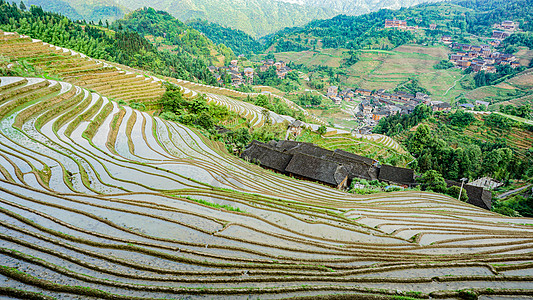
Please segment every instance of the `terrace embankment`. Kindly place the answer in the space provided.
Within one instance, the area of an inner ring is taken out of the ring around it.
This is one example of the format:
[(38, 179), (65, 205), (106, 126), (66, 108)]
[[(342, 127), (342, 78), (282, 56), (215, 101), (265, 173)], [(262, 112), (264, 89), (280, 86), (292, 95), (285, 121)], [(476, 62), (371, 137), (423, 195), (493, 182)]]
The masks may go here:
[(533, 230), (528, 219), (506, 218), (442, 195), (422, 192), (396, 192), (363, 196), (349, 194), (316, 183), (301, 181), (267, 171), (227, 153), (220, 144), (208, 140), (195, 130), (119, 104), (100, 94), (68, 83), (38, 78), (0, 77), (0, 277), (3, 283), (0, 294), (17, 297), (42, 293), (42, 297), (151, 298), (199, 297), (232, 299), (338, 295), (342, 297), (365, 297), (381, 299), (399, 295), (420, 298), (460, 298), (466, 295), (530, 295), (533, 290)]

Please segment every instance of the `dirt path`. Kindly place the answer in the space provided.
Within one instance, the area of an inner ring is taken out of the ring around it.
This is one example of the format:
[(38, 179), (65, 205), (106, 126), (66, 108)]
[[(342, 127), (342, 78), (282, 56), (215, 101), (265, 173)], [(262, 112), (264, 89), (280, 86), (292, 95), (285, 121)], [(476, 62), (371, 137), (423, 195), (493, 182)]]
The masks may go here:
[(466, 74), (464, 75), (459, 79), (455, 81), (453, 86), (452, 86), (445, 92), (443, 96), (446, 96), (448, 92), (456, 86), (459, 81), (463, 79), (466, 75)]
[(512, 194), (526, 189), (532, 186), (533, 184), (529, 184), (520, 188), (503, 193), (501, 195), (497, 196), (498, 199), (502, 199)]

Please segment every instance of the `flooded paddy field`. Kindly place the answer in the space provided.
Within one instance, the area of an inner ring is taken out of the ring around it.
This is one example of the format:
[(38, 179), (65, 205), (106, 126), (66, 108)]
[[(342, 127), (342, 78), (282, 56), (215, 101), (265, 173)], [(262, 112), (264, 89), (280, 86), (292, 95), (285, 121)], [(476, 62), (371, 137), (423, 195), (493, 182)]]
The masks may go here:
[[(399, 192), (369, 195), (352, 195), (315, 183), (301, 181), (264, 170), (235, 157), (193, 129), (111, 101), (107, 96), (69, 83), (34, 78), (2, 77), (0, 81), (0, 140), (0, 277), (1, 295), (16, 298), (24, 291), (64, 299), (124, 299), (128, 297), (202, 299), (278, 299), (297, 296), (350, 295), (355, 299), (370, 295), (449, 299), (458, 299), (468, 290), (483, 299), (520, 299), (533, 293), (533, 229), (531, 220), (503, 217), (442, 195), (420, 192)], [(257, 124), (263, 123), (262, 114), (234, 99), (210, 94), (211, 100), (249, 113)], [(192, 97), (201, 87), (183, 81)]]

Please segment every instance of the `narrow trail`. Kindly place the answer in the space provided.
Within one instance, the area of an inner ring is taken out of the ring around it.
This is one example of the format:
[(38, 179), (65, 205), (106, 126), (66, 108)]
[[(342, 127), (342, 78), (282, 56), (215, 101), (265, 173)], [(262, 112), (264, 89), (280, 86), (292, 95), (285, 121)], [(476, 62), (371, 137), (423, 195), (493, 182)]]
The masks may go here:
[(516, 189), (503, 193), (502, 194), (497, 196), (498, 199), (503, 199), (510, 195), (514, 194), (515, 193), (526, 189), (532, 186), (533, 186), (533, 184), (529, 184), (520, 188)]
[(443, 96), (446, 96), (448, 92), (456, 86), (459, 81), (463, 79), (466, 75), (466, 74), (464, 75), (459, 79), (455, 81), (453, 86), (452, 86), (445, 92)]

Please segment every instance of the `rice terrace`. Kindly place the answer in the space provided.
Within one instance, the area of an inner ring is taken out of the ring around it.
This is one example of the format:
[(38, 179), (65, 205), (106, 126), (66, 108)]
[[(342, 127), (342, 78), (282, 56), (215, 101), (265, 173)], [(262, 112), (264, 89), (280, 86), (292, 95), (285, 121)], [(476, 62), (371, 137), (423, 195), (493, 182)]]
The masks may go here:
[[(506, 217), (471, 205), (442, 194), (413, 190), (363, 195), (352, 194), (317, 183), (297, 179), (267, 170), (229, 153), (222, 143), (210, 140), (194, 129), (162, 118), (153, 113), (153, 107), (164, 92), (163, 80), (181, 87), (188, 100), (205, 93), (209, 101), (223, 105), (245, 118), (255, 127), (263, 126), (267, 117), (261, 108), (240, 100), (249, 94), (196, 83), (162, 77), (87, 57), (81, 54), (14, 33), (0, 32), (0, 54), (11, 60), (4, 67), (23, 58), (47, 73), (48, 78), (24, 77), (0, 77), (0, 295), (23, 299), (138, 299), (282, 299), (286, 298), (355, 299), (519, 299), (533, 296), (533, 219)], [(405, 151), (391, 138), (378, 135), (351, 137), (349, 133), (327, 128), (332, 140), (323, 145), (346, 147), (346, 141), (367, 140), (372, 142), (371, 151), (384, 154), (397, 152), (402, 164), (409, 163)], [(287, 121), (284, 116), (272, 113), (268, 116), (275, 124)], [(131, 105), (133, 99), (146, 108), (140, 110)], [(312, 127), (322, 125), (321, 120), (312, 117)], [(292, 102), (293, 109), (304, 110)]]

